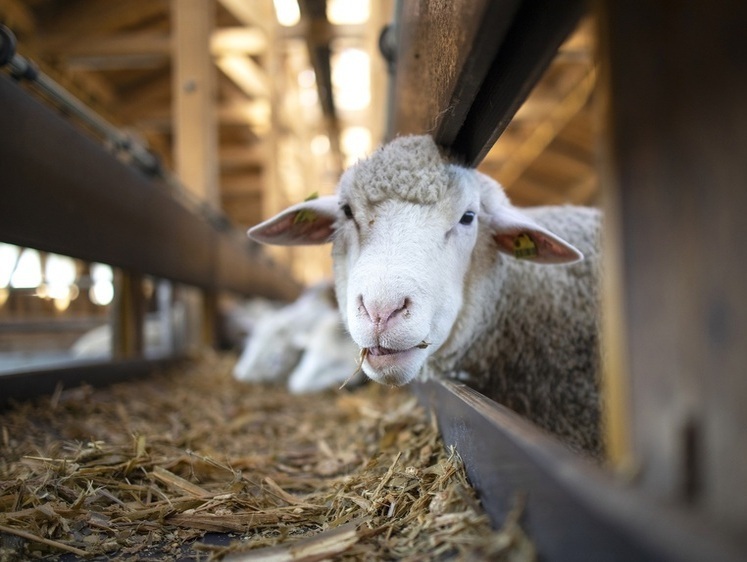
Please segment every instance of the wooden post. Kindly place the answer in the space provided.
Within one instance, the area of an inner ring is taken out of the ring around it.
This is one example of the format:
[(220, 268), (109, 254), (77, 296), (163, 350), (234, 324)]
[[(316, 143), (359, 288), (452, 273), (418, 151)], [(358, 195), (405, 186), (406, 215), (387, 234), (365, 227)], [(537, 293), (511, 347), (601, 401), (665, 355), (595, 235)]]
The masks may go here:
[(115, 299), (113, 303), (111, 320), (112, 332), (112, 357), (118, 359), (142, 357), (144, 349), (144, 337), (145, 301), (143, 292), (142, 275), (115, 269)]
[(173, 51), (174, 139), (175, 164), (177, 175), (193, 194), (215, 205), (219, 201), (217, 151), (217, 123), (215, 111), (216, 90), (215, 69), (210, 52), (210, 38), (213, 28), (215, 6), (213, 0), (172, 0)]
[(640, 465), (640, 484), (650, 496), (687, 503), (702, 510), (709, 519), (743, 534), (747, 527), (747, 378), (744, 371), (747, 364), (747, 244), (747, 164), (747, 35), (744, 31), (747, 9), (744, 2), (701, 0), (675, 4), (664, 0), (606, 0), (601, 3), (600, 41), (608, 70), (608, 162), (606, 188), (612, 188), (618, 204), (612, 222), (619, 222), (624, 340), (627, 344), (628, 385), (632, 452)]
[[(213, 30), (215, 5), (214, 0), (172, 0), (173, 40), (174, 143), (176, 172), (180, 179), (193, 194), (215, 207), (219, 206), (219, 181), (217, 143), (216, 90), (215, 68), (210, 51), (210, 38)], [(202, 296), (202, 343), (211, 347), (215, 341), (215, 317), (217, 313), (217, 297), (214, 291), (206, 290)]]

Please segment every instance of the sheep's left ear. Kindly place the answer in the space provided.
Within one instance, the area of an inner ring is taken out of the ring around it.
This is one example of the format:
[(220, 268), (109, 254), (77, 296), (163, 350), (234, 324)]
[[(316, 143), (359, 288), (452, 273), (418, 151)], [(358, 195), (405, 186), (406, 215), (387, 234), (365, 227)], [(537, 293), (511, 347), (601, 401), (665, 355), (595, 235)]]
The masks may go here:
[(498, 246), (499, 251), (519, 259), (523, 259), (542, 264), (568, 264), (583, 260), (583, 254), (575, 247), (538, 224), (528, 216), (515, 208), (507, 206), (502, 206), (490, 215), (490, 224), (493, 229), (493, 237)]
[(308, 200), (290, 207), (281, 212), (277, 215), (249, 229), (248, 233), (249, 237), (261, 243), (286, 246), (323, 244), (329, 242), (334, 231), (334, 224), (339, 206), (337, 196), (325, 196)]

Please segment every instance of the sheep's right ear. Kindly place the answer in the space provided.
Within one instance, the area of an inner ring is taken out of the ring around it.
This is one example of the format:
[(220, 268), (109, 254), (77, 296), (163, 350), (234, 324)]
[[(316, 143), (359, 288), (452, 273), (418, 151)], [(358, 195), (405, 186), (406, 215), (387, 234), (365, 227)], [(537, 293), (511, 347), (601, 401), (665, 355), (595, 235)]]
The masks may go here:
[(316, 245), (330, 242), (339, 206), (337, 196), (325, 196), (305, 201), (292, 206), (273, 217), (249, 229), (248, 234), (250, 238), (262, 243), (287, 246), (302, 245)]

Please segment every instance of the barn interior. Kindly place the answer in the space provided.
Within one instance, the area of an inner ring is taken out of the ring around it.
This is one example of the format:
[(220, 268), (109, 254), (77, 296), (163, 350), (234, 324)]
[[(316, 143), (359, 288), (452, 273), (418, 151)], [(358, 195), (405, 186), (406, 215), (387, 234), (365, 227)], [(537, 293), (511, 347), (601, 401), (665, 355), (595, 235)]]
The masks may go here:
[[(735, 2), (696, 2), (682, 10), (663, 2), (508, 1), (359, 0), (0, 0), (0, 183), (5, 201), (0, 207), (0, 475), (0, 558), (123, 559), (463, 559), (743, 559), (747, 450), (741, 446), (747, 421), (738, 401), (746, 393), (740, 344), (747, 318), (739, 290), (745, 273), (733, 242), (745, 227), (738, 217), (745, 195), (734, 190), (746, 178), (735, 149), (744, 145), (747, 68), (738, 25), (747, 15)], [(603, 467), (579, 457), (475, 392), (434, 383), (411, 390), (364, 385), (294, 396), (281, 383), (234, 381), (235, 365), (261, 314), (272, 314), (332, 275), (329, 247), (261, 247), (246, 238), (246, 229), (306, 198), (333, 193), (342, 171), (397, 135), (430, 133), (461, 162), (495, 178), (518, 207), (571, 204), (604, 208), (609, 220), (605, 328), (608, 364), (604, 382), (608, 452)]]

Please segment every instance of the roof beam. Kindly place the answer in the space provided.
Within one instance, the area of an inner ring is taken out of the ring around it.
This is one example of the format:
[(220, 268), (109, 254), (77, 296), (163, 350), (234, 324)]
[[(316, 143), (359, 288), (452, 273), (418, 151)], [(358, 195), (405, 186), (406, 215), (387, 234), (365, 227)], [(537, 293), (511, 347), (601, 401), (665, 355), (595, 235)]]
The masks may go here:
[(242, 23), (249, 26), (257, 26), (266, 31), (268, 27), (268, 21), (273, 16), (271, 9), (267, 9), (267, 2), (248, 2), (245, 0), (218, 0), (223, 7)]
[(153, 0), (146, 2), (81, 2), (71, 3), (52, 18), (44, 22), (45, 32), (59, 39), (62, 43), (48, 46), (55, 50), (64, 48), (65, 44), (69, 42), (78, 42), (78, 38), (84, 36), (90, 38), (111, 34), (118, 30), (133, 27), (145, 21), (161, 18), (167, 23), (169, 15), (169, 5), (167, 0)]
[[(97, 37), (93, 39), (88, 37), (71, 43), (69, 34), (60, 34), (41, 40), (40, 49), (45, 52), (54, 52), (64, 57), (69, 67), (99, 70), (157, 67), (169, 63), (172, 47), (172, 39), (170, 35), (162, 32), (144, 31)], [(257, 28), (232, 27), (214, 30), (210, 38), (210, 51), (215, 56), (237, 55), (254, 56), (263, 54), (268, 46), (265, 34)]]
[(507, 187), (514, 183), (524, 172), (544, 151), (568, 122), (584, 107), (593, 89), (596, 79), (596, 71), (592, 68), (565, 97), (562, 101), (555, 106), (546, 117), (539, 122), (532, 132), (510, 155), (497, 174), (502, 184)]

